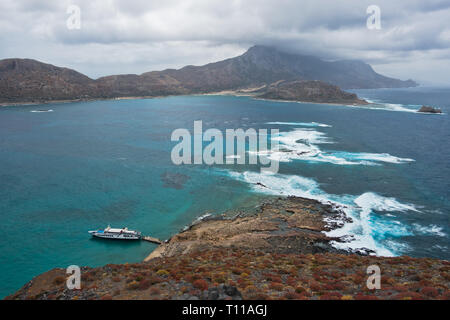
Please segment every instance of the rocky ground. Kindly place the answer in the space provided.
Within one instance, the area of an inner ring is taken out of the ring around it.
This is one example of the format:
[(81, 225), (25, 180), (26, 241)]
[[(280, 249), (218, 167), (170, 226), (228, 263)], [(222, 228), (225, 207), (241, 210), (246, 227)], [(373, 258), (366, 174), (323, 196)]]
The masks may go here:
[[(230, 213), (206, 219), (191, 226), (160, 246), (142, 263), (103, 266), (98, 268), (82, 267), (81, 290), (70, 290), (66, 288), (66, 275), (64, 269), (54, 269), (36, 277), (8, 299), (229, 299), (338, 299), (342, 300), (363, 299), (450, 299), (450, 262), (435, 259), (403, 257), (388, 258), (337, 251), (329, 244), (333, 239), (326, 237), (322, 231), (338, 227), (347, 218), (336, 208), (307, 199), (292, 197), (269, 200), (252, 213)], [(367, 267), (377, 265), (381, 270), (381, 289), (367, 289)]]

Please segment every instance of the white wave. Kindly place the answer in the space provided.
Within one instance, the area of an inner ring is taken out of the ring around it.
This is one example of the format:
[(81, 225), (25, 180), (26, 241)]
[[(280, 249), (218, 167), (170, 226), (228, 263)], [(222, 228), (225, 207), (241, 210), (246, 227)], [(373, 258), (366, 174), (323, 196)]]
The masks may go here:
[(401, 104), (397, 104), (385, 103), (384, 105), (386, 110), (394, 111), (405, 112), (411, 112), (415, 113), (418, 111), (416, 110), (407, 108), (403, 105)]
[[(331, 237), (342, 237), (352, 235), (351, 241), (343, 243), (341, 242), (333, 242), (334, 247), (345, 250), (349, 248), (355, 251), (361, 248), (367, 248), (373, 250), (377, 255), (384, 256), (393, 256), (400, 252), (404, 252), (400, 249), (405, 246), (397, 241), (389, 240), (392, 237), (399, 237), (411, 235), (409, 228), (398, 221), (392, 221), (381, 218), (375, 219), (373, 216), (374, 211), (394, 212), (413, 211), (418, 211), (413, 205), (400, 203), (394, 198), (387, 198), (371, 192), (367, 192), (353, 199), (354, 205), (344, 212), (352, 219), (352, 222), (346, 224), (341, 228), (330, 231), (325, 234)], [(375, 238), (382, 239), (377, 241)]]
[[(349, 107), (376, 110), (390, 111), (399, 112), (406, 112), (420, 114), (428, 114), (426, 113), (418, 112), (418, 111), (422, 105), (420, 104), (401, 104), (389, 103), (374, 99), (370, 99), (363, 97), (360, 98), (365, 100), (370, 104), (366, 105), (345, 105)], [(435, 114), (438, 115), (445, 115), (445, 113)]]
[(397, 221), (393, 221), (381, 218), (377, 219), (372, 218), (374, 211), (395, 212), (418, 211), (414, 205), (402, 203), (393, 198), (384, 197), (372, 192), (367, 192), (359, 196), (328, 194), (322, 190), (317, 182), (313, 179), (292, 175), (273, 174), (248, 171), (242, 172), (225, 171), (230, 177), (250, 184), (255, 192), (286, 196), (290, 195), (312, 199), (340, 208), (353, 222), (346, 223), (340, 228), (324, 233), (329, 236), (347, 240), (343, 242), (333, 241), (332, 245), (339, 249), (356, 251), (366, 248), (374, 251), (379, 256), (393, 256), (404, 251), (407, 246), (390, 238), (411, 235), (409, 228)]
[(442, 230), (444, 229), (435, 225), (423, 226), (416, 223), (413, 225), (416, 231), (421, 234), (429, 234), (438, 236), (443, 237), (447, 236), (446, 235)]
[(340, 152), (335, 152), (334, 155), (338, 154), (347, 159), (358, 160), (362, 160), (382, 162), (398, 164), (407, 162), (411, 162), (415, 161), (414, 159), (406, 158), (401, 158), (394, 156), (391, 155), (387, 153), (366, 153), (362, 152), (362, 153)]
[(403, 204), (399, 202), (394, 198), (389, 198), (381, 196), (375, 193), (370, 192), (366, 192), (354, 200), (355, 204), (356, 204), (365, 212), (373, 210), (380, 211), (387, 211), (385, 212), (394, 211), (399, 212), (412, 211), (419, 212), (414, 205), (410, 204)]
[(55, 111), (52, 109), (48, 109), (50, 110), (32, 110), (29, 112), (36, 113), (42, 113), (51, 112)]
[(268, 122), (265, 124), (282, 125), (298, 126), (315, 127), (332, 127), (331, 125), (315, 122)]
[(332, 144), (333, 142), (327, 137), (325, 133), (308, 128), (298, 128), (288, 132), (282, 132), (272, 136), (272, 141), (276, 141), (280, 147), (278, 151), (271, 151), (273, 150), (259, 152), (256, 154), (266, 156), (268, 159), (281, 162), (290, 162), (294, 160), (300, 160), (312, 162), (324, 162), (339, 165), (376, 165), (382, 162), (399, 164), (414, 161), (413, 159), (396, 157), (386, 153), (357, 153), (341, 151), (322, 151), (318, 145), (323, 144)]

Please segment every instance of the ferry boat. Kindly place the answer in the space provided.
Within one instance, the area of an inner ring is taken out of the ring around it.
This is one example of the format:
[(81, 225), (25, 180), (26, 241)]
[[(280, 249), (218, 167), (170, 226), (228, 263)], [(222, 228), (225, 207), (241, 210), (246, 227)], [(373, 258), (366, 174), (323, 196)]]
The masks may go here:
[(108, 227), (103, 230), (100, 230), (88, 231), (92, 236), (102, 238), (110, 239), (131, 240), (137, 240), (141, 239), (141, 233), (137, 231), (129, 230), (126, 228), (118, 229), (120, 228), (111, 228), (108, 224)]

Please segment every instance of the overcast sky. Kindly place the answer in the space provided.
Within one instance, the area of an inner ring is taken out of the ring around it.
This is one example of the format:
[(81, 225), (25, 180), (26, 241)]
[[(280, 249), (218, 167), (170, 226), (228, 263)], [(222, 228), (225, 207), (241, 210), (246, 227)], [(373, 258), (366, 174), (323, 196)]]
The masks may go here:
[[(450, 0), (370, 0), (263, 0), (44, 0), (0, 0), (0, 59), (14, 57), (35, 59), (60, 66), (73, 68), (93, 78), (105, 75), (124, 73), (142, 73), (147, 71), (181, 67), (190, 64), (199, 65), (239, 55), (255, 44), (271, 45), (287, 50), (316, 55), (325, 59), (358, 59), (368, 62), (380, 73), (402, 79), (412, 78), (422, 83), (450, 83)], [(380, 8), (381, 30), (367, 28), (366, 21), (369, 16), (366, 12), (368, 5), (376, 5)], [(81, 29), (71, 29), (67, 27), (69, 5), (79, 6), (81, 13)]]

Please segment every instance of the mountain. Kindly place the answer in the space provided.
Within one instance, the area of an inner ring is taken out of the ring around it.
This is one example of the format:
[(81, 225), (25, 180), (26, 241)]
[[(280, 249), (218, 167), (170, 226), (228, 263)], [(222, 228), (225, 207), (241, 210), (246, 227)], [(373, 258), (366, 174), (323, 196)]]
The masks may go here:
[(264, 93), (256, 96), (259, 98), (279, 100), (297, 101), (323, 103), (355, 104), (355, 105), (368, 104), (365, 100), (358, 99), (356, 94), (343, 91), (337, 86), (318, 80), (303, 80), (285, 81), (281, 80), (272, 84), (264, 89)]
[(29, 102), (74, 99), (79, 99), (96, 95), (97, 89), (95, 81), (84, 75), (68, 68), (62, 68), (29, 59), (6, 59), (0, 61), (0, 102), (9, 102), (24, 101)]
[(148, 72), (139, 75), (131, 74), (106, 76), (95, 80), (73, 70), (55, 66), (28, 59), (10, 59), (0, 60), (0, 102), (23, 102), (124, 97), (131, 96), (160, 96), (211, 92), (227, 90), (234, 90), (271, 84), (280, 80), (320, 80), (344, 88), (408, 87), (417, 85), (413, 80), (403, 81), (383, 76), (375, 72), (370, 65), (359, 61), (325, 61), (312, 56), (286, 53), (271, 47), (255, 46), (240, 56), (201, 66), (187, 66), (178, 70), (172, 69)]

